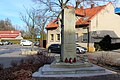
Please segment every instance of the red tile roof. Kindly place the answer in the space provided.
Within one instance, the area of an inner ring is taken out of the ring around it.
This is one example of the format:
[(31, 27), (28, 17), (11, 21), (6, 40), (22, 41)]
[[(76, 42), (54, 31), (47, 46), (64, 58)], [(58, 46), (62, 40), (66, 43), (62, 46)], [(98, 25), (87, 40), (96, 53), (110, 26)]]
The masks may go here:
[(56, 22), (59, 20), (57, 19), (56, 19), (52, 21), (46, 26), (46, 29), (51, 28), (57, 28), (59, 26)]
[(19, 36), (20, 31), (0, 31), (0, 38), (17, 38), (15, 37)]
[(81, 8), (77, 8), (75, 11), (76, 14), (81, 16), (85, 16), (85, 10)]
[[(75, 11), (76, 15), (80, 16), (81, 18), (76, 21), (76, 25), (80, 25), (89, 24), (91, 19), (96, 15), (109, 4), (111, 4), (111, 3), (110, 1), (107, 5), (99, 6), (94, 7), (90, 8), (83, 9), (83, 7), (79, 8), (78, 7)], [(46, 29), (53, 28), (57, 28), (59, 25), (55, 23), (56, 21), (57, 23), (58, 19), (56, 19), (51, 22), (46, 26)], [(71, 6), (67, 6), (67, 8), (74, 8)]]
[[(97, 14), (103, 9), (104, 9), (105, 6), (98, 6), (96, 7), (84, 9), (84, 11), (81, 10), (81, 12), (78, 10), (79, 14), (80, 12), (79, 16), (81, 14), (81, 15), (85, 14), (85, 16), (84, 16), (77, 21), (76, 20), (76, 25), (89, 24), (89, 21)], [(84, 13), (82, 13), (82, 12), (83, 12)]]

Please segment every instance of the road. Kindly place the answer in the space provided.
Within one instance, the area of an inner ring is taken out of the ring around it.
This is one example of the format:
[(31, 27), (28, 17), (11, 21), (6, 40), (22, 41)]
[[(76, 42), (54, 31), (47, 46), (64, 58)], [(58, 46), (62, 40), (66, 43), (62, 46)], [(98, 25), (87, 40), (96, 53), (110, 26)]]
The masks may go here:
[(10, 53), (15, 52), (21, 51), (21, 50), (25, 49), (29, 49), (30, 51), (31, 47), (32, 46), (26, 46), (14, 45), (2, 45), (4, 46), (0, 46), (0, 54)]
[[(17, 60), (18, 61), (22, 59), (28, 57), (25, 55), (21, 55), (21, 51), (24, 50), (31, 50), (31, 46), (27, 46), (13, 45), (2, 45), (4, 46), (0, 46), (0, 64), (3, 64), (5, 68), (6, 67), (10, 67), (11, 61), (16, 61)], [(115, 63), (116, 61), (119, 62), (120, 62), (120, 48), (119, 50), (109, 51), (99, 51), (92, 53), (87, 53), (82, 55), (88, 55), (93, 58), (96, 58), (104, 54), (104, 55), (108, 55), (109, 54), (108, 58), (109, 57), (113, 59), (111, 60), (114, 60)], [(61, 54), (56, 54), (52, 53), (50, 54), (49, 52), (49, 56), (58, 56)], [(36, 46), (35, 49), (37, 50)], [(81, 54), (76, 55), (78, 56)]]
[[(31, 50), (31, 46), (27, 46), (13, 45), (2, 45), (4, 46), (0, 46), (0, 64), (3, 64), (5, 68), (10, 67), (12, 66), (10, 65), (12, 61), (18, 61), (22, 59), (28, 57), (25, 55), (21, 55), (21, 51), (24, 50)], [(37, 47), (34, 48), (37, 50)]]

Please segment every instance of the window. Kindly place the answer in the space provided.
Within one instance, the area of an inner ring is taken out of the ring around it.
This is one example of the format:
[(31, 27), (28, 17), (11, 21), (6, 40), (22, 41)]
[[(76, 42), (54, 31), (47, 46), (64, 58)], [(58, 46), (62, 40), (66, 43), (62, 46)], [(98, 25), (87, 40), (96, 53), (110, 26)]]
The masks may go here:
[(60, 41), (60, 34), (57, 34), (57, 41)]
[(54, 34), (50, 34), (50, 40), (53, 41), (54, 39)]
[(77, 42), (78, 40), (78, 33), (76, 33), (75, 38)]
[(83, 33), (83, 37), (82, 40), (83, 42), (87, 42), (88, 40), (88, 34), (87, 33)]

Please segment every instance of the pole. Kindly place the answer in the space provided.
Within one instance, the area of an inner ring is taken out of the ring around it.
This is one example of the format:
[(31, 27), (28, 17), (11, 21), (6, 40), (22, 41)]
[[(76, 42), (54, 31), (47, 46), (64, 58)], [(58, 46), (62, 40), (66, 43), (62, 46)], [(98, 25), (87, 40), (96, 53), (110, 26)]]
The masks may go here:
[(64, 34), (63, 36), (64, 30), (64, 24), (63, 26), (64, 22), (64, 13), (63, 0), (61, 0), (62, 11), (61, 16), (61, 48), (60, 61), (64, 62), (63, 61), (64, 51), (63, 52), (64, 48), (64, 44), (63, 46), (64, 38), (63, 40)]
[(89, 27), (87, 27), (88, 36), (87, 43), (88, 53), (89, 51), (89, 46), (90, 38)]

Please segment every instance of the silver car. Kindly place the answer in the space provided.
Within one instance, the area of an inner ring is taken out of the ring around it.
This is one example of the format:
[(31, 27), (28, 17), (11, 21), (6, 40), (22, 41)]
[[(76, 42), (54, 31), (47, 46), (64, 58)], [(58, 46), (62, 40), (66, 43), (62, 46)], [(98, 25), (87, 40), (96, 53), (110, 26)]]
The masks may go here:
[(78, 54), (82, 53), (86, 53), (87, 52), (87, 48), (81, 46), (77, 44), (76, 45), (76, 53)]

